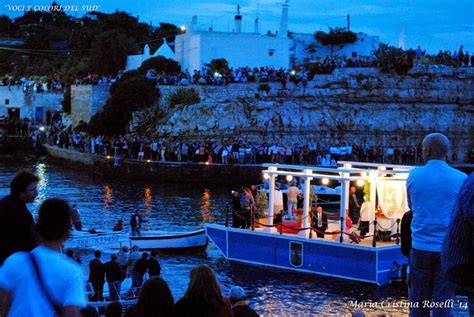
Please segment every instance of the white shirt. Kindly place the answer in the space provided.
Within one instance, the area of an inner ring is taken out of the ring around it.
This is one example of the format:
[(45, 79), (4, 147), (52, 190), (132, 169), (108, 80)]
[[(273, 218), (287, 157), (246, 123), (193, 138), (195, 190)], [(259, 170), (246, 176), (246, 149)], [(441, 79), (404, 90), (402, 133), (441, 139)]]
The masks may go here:
[[(8, 316), (12, 317), (19, 316), (55, 316), (55, 310), (48, 300), (42, 289), (41, 285), (37, 279), (34, 267), (27, 252), (18, 252), (7, 258), (0, 270), (0, 287), (8, 292), (12, 295), (12, 301), (10, 310)], [(48, 289), (49, 295), (57, 304), (63, 307), (72, 306), (85, 307), (87, 303), (83, 280), (83, 273), (80, 266), (76, 262), (57, 252), (43, 246), (39, 246), (32, 251), (37, 261), (40, 273), (42, 277), (44, 285)]]
[(283, 206), (283, 193), (279, 190), (275, 190), (274, 193), (274, 205), (277, 206)]

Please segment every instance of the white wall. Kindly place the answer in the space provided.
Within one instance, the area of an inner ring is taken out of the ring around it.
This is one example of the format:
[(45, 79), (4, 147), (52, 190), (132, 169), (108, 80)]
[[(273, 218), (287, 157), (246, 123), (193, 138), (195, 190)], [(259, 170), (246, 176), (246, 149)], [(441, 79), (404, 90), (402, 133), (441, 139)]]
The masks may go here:
[[(176, 59), (183, 69), (187, 69), (191, 72), (210, 62), (212, 59), (221, 58), (225, 58), (229, 63), (229, 67), (240, 67), (247, 66), (252, 67), (269, 66), (289, 68), (289, 50), (290, 40), (286, 38), (271, 37), (253, 33), (212, 32), (200, 32), (197, 34), (185, 34), (177, 36), (175, 49), (176, 55)], [(274, 55), (269, 55), (271, 50)]]
[[(291, 53), (297, 64), (303, 62), (305, 58), (324, 58), (331, 55), (331, 50), (329, 46), (323, 46), (319, 43), (320, 48), (317, 48), (315, 54), (310, 54), (305, 50), (308, 45), (315, 42), (313, 34), (305, 34), (297, 33), (293, 35)], [(349, 59), (354, 51), (358, 56), (365, 57), (371, 56), (373, 50), (378, 48), (379, 44), (379, 36), (371, 36), (361, 33), (356, 33), (358, 40), (354, 43), (333, 48), (333, 56), (341, 56), (345, 55)]]
[[(46, 92), (38, 93), (32, 92), (26, 96), (21, 86), (11, 86), (10, 88), (7, 86), (0, 86), (0, 116), (8, 116), (8, 108), (20, 108), (20, 118), (26, 118), (35, 119), (36, 108), (43, 108), (44, 118), (47, 110), (61, 111), (62, 107), (61, 102), (63, 98), (63, 94), (59, 92)], [(9, 103), (7, 106), (5, 101), (9, 99)]]

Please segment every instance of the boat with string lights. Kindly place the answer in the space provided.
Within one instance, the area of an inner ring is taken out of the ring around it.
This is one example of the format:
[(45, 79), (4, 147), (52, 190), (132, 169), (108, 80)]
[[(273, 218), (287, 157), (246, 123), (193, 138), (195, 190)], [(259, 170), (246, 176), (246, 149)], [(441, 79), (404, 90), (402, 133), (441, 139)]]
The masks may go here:
[[(227, 217), (225, 225), (213, 224), (206, 224), (206, 233), (210, 240), (228, 260), (301, 272), (311, 273), (381, 285), (386, 285), (395, 280), (400, 280), (403, 273), (402, 267), (406, 266), (407, 258), (402, 255), (400, 243), (400, 226), (401, 218), (408, 209), (405, 185), (411, 166), (341, 161), (336, 167), (317, 167), (271, 164), (264, 164), (263, 176), (268, 182), (267, 196), (268, 200), (266, 217), (257, 219), (252, 209), (248, 228), (234, 228)], [(301, 180), (303, 201), (301, 210), (296, 219), (286, 219), (276, 213), (275, 204), (276, 189), (275, 183), (278, 177)], [(317, 218), (318, 204), (312, 197), (315, 186), (330, 182), (340, 183), (338, 188), (340, 195), (339, 214), (336, 219), (326, 218), (323, 232)], [(359, 194), (363, 190), (364, 195), (362, 224), (352, 224), (348, 216), (350, 201), (357, 185)]]

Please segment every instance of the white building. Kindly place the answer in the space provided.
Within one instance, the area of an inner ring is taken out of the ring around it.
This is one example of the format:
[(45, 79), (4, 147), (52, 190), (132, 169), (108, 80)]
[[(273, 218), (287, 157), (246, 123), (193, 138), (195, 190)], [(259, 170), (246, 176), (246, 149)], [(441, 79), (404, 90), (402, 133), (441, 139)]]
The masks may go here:
[[(203, 66), (213, 59), (224, 58), (228, 61), (230, 67), (247, 66), (251, 67), (272, 66), (276, 68), (293, 66), (308, 60), (331, 55), (331, 48), (321, 45), (312, 55), (305, 50), (309, 44), (315, 43), (314, 34), (290, 33), (288, 37), (288, 3), (283, 3), (279, 30), (277, 34), (260, 35), (258, 28), (258, 19), (255, 20), (254, 32), (241, 32), (242, 20), (238, 7), (234, 22), (235, 23), (233, 32), (218, 32), (211, 29), (207, 30), (198, 29), (197, 16), (193, 17), (191, 25), (184, 34), (176, 36), (175, 49), (176, 61), (181, 65), (182, 69), (190, 72)], [(349, 58), (353, 56), (364, 57), (372, 55), (372, 51), (378, 47), (380, 38), (357, 32), (357, 42), (339, 47), (333, 48), (333, 56), (345, 56)]]
[(37, 93), (35, 92), (25, 93), (21, 87), (22, 86), (0, 86), (0, 117), (15, 117), (20, 119), (27, 118), (31, 120), (45, 121), (48, 112), (62, 111), (62, 107), (61, 102), (63, 98), (63, 94), (60, 92), (47, 92)]
[(187, 29), (186, 33), (176, 36), (175, 49), (176, 61), (181, 64), (182, 69), (190, 72), (203, 66), (208, 63), (213, 59), (224, 58), (228, 61), (230, 67), (240, 67), (247, 66), (251, 67), (270, 66), (277, 68), (283, 67), (288, 69), (289, 65), (289, 56), (290, 40), (287, 35), (288, 31), (287, 27), (288, 5), (284, 3), (282, 11), (283, 12), (279, 31), (277, 35), (261, 35), (258, 31), (258, 19), (255, 21), (254, 32), (241, 32), (242, 18), (239, 11), (235, 17), (235, 24), (233, 32), (219, 32), (211, 30), (204, 31), (197, 28), (197, 16), (193, 17), (191, 27)]

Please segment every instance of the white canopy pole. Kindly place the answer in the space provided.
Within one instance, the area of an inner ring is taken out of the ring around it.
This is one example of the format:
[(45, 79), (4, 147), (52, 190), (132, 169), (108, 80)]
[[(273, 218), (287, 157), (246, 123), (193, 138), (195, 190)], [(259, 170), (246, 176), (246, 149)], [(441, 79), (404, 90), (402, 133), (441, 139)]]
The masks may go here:
[[(312, 178), (309, 176), (305, 176), (304, 179), (304, 194), (302, 223), (301, 224), (301, 228), (308, 228), (309, 226), (309, 218), (308, 220), (310, 205), (310, 185)], [(301, 236), (308, 237), (309, 235), (309, 230), (303, 230), (299, 232), (300, 237)], [(304, 173), (309, 175), (313, 172), (310, 170), (304, 170)]]
[[(269, 193), (268, 208), (268, 212), (267, 225), (272, 226), (273, 224), (274, 199), (275, 184), (276, 174), (270, 173), (269, 178)], [(277, 232), (276, 228), (272, 227), (265, 227), (264, 230), (266, 232)], [(276, 167), (269, 167), (269, 171), (272, 172), (276, 171)]]
[[(376, 200), (376, 188), (377, 182), (375, 178), (369, 178), (370, 188), (370, 212), (372, 213), (370, 216), (370, 222), (372, 222), (375, 220)], [(374, 233), (374, 228), (373, 224), (370, 224), (369, 229), (369, 235), (373, 235)]]

